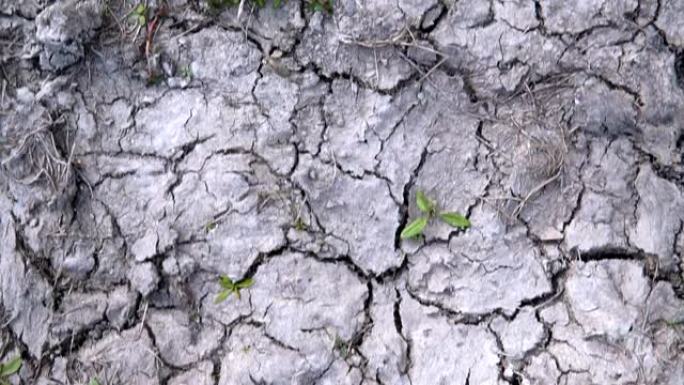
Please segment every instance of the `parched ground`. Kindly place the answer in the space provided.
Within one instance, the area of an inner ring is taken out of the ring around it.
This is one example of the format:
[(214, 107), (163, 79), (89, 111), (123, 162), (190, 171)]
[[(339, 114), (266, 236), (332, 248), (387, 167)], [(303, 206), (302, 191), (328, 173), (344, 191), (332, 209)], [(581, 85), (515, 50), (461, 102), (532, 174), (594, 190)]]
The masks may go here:
[[(20, 354), (24, 363), (11, 384), (86, 384), (94, 378), (101, 385), (364, 384), (372, 385), (593, 384), (682, 384), (684, 380), (684, 164), (684, 2), (677, 0), (338, 0), (332, 14), (313, 11), (300, 1), (284, 1), (280, 7), (253, 8), (214, 10), (203, 0), (149, 1), (145, 19), (136, 21), (132, 0), (0, 0), (0, 363)], [(422, 190), (444, 209), (466, 213), (473, 225), (466, 232), (431, 222), (421, 239), (403, 241), (399, 236), (405, 225), (419, 215), (414, 198)], [(254, 286), (215, 304), (221, 274), (236, 279), (253, 278)]]

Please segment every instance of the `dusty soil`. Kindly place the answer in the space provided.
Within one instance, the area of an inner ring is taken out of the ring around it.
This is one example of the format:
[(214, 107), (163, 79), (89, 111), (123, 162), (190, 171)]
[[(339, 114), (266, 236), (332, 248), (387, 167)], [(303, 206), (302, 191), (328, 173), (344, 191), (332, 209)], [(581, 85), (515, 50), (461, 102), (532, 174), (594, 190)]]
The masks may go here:
[[(145, 19), (134, 19), (132, 0), (0, 0), (0, 300), (2, 363), (20, 353), (24, 363), (11, 384), (85, 384), (96, 378), (101, 385), (364, 384), (411, 385), (454, 384), (682, 384), (684, 373), (684, 291), (681, 256), (684, 251), (684, 2), (673, 0), (338, 0), (333, 13), (315, 12), (293, 0), (274, 8), (215, 11), (203, 0), (149, 1)], [(465, 232), (434, 221), (417, 240), (400, 240), (402, 228), (419, 215), (414, 196), (422, 190), (445, 210), (463, 212), (473, 223)], [(221, 274), (236, 280), (252, 277), (254, 285), (216, 304)]]

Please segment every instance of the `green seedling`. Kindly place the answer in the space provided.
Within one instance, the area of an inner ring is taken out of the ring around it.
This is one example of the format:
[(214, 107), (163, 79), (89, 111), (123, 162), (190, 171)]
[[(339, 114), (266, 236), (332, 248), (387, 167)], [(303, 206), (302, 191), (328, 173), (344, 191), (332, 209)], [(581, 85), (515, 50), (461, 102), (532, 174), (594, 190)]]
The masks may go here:
[(349, 343), (338, 336), (336, 336), (335, 339), (333, 349), (338, 352), (339, 352), (340, 356), (344, 358), (347, 358), (350, 352), (350, 345)]
[(222, 8), (228, 5), (232, 5), (232, 2), (230, 2), (223, 0), (208, 0), (207, 3), (210, 9), (217, 10)]
[(89, 381), (88, 385), (100, 385), (100, 384), (96, 377), (95, 379), (94, 377)]
[(144, 27), (147, 23), (147, 17), (148, 9), (146, 5), (142, 3), (139, 3), (131, 12), (130, 16), (140, 27)]
[(182, 77), (189, 80), (192, 79), (192, 71), (189, 65), (185, 65), (181, 67), (180, 68), (180, 73), (181, 77)]
[(437, 217), (443, 222), (455, 228), (462, 229), (467, 229), (471, 225), (469, 220), (464, 216), (455, 212), (438, 212), (436, 203), (428, 198), (421, 190), (416, 193), (416, 204), (420, 211), (425, 214), (409, 223), (402, 231), (400, 235), (401, 239), (407, 239), (416, 237), (422, 234), (426, 226), (433, 218)]
[(665, 324), (669, 327), (674, 328), (681, 325), (684, 325), (684, 320), (664, 320)]
[(149, 86), (153, 86), (158, 85), (162, 83), (164, 79), (163, 75), (155, 71), (149, 71), (147, 77), (147, 85)]
[(17, 373), (21, 367), (23, 362), (20, 356), (18, 356), (4, 363), (0, 364), (0, 385), (10, 385), (8, 377), (12, 375)]
[(218, 226), (218, 224), (216, 222), (212, 221), (210, 222), (208, 222), (204, 227), (205, 232), (207, 233), (211, 232), (217, 228)]
[(315, 12), (325, 12), (332, 15), (334, 8), (334, 0), (308, 0), (308, 4), (310, 9)]
[(297, 217), (294, 222), (294, 226), (295, 230), (301, 232), (306, 230), (307, 228), (307, 226), (302, 217)]
[(235, 282), (226, 276), (219, 276), (219, 283), (222, 289), (217, 296), (214, 302), (216, 303), (220, 303), (226, 300), (231, 294), (235, 293), (239, 300), (241, 298), (240, 291), (242, 289), (246, 289), (250, 287), (254, 284), (254, 280), (251, 278), (246, 278), (239, 281)]

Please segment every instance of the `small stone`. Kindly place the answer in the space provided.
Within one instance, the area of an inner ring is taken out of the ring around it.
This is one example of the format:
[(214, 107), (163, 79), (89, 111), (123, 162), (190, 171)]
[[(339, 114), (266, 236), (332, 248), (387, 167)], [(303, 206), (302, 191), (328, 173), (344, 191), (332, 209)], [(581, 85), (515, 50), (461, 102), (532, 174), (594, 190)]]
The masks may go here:
[(36, 18), (36, 38), (45, 47), (40, 56), (40, 64), (43, 69), (56, 71), (61, 70), (79, 61), (84, 56), (84, 49), (83, 45), (95, 36), (95, 30), (102, 25), (103, 2), (96, 0), (68, 0), (55, 3), (45, 8)]
[(509, 322), (502, 317), (497, 317), (491, 324), (492, 329), (498, 334), (503, 346), (505, 354), (515, 359), (522, 359), (525, 354), (531, 350), (541, 342), (544, 336), (544, 329), (542, 324), (537, 320), (533, 309), (529, 307), (524, 307), (517, 315), (513, 321)]
[(172, 257), (168, 257), (163, 260), (162, 265), (162, 270), (164, 274), (169, 276), (173, 276), (178, 274), (180, 270), (176, 258)]
[(55, 344), (59, 343), (65, 339), (86, 329), (103, 319), (106, 306), (106, 295), (102, 293), (96, 293), (92, 294), (84, 293), (72, 293), (65, 296), (60, 305), (59, 313), (54, 316), (51, 327), (51, 334), (54, 339)]
[(71, 277), (77, 279), (82, 279), (86, 278), (88, 274), (92, 271), (95, 265), (95, 260), (92, 255), (78, 253), (78, 254), (70, 256), (64, 259), (62, 267), (65, 273)]
[(207, 357), (212, 351), (216, 349), (223, 336), (223, 328), (217, 323), (206, 320), (200, 325), (191, 322), (187, 314), (179, 310), (149, 310), (146, 321), (154, 337), (156, 345), (163, 360), (177, 367), (189, 365)]
[(135, 289), (145, 297), (155, 290), (160, 278), (154, 265), (150, 262), (144, 262), (146, 263), (136, 264), (131, 267), (128, 272), (127, 277)]
[(138, 296), (136, 292), (130, 290), (125, 286), (119, 286), (110, 292), (107, 301), (107, 305), (106, 316), (112, 326), (120, 330), (124, 327), (129, 320), (135, 309)]
[(562, 232), (555, 228), (551, 227), (548, 227), (540, 233), (540, 240), (545, 241), (559, 241), (563, 240), (564, 236)]
[(182, 255), (184, 256), (179, 257), (177, 261), (179, 272), (183, 277), (187, 277), (195, 271), (197, 267), (197, 262), (191, 257), (186, 255)]
[[(155, 352), (153, 343), (146, 329), (136, 326), (121, 332), (107, 332), (98, 341), (88, 342), (78, 353), (73, 362), (85, 373), (98, 373), (103, 378), (116, 378), (121, 384), (132, 385), (159, 385), (157, 369), (159, 365)], [(106, 361), (107, 365), (102, 366), (102, 362)]]
[(643, 275), (643, 263), (635, 261), (611, 260), (603, 260), (577, 264), (569, 271), (566, 286), (567, 297), (575, 318), (587, 333), (593, 335), (604, 335), (611, 340), (619, 340), (629, 333), (635, 325), (650, 288), (649, 279)]
[(136, 241), (132, 246), (131, 250), (137, 262), (143, 262), (151, 258), (155, 255), (157, 251), (157, 247), (158, 239), (156, 232), (148, 231), (144, 236)]

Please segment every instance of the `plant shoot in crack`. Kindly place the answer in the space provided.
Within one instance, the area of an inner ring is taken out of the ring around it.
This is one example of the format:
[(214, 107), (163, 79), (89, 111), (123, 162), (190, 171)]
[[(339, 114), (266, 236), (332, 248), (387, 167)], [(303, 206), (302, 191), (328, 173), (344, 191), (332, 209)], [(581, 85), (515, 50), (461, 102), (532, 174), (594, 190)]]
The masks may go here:
[(296, 231), (301, 232), (306, 231), (309, 227), (306, 221), (304, 220), (302, 210), (303, 212), (304, 204), (299, 204), (293, 203), (289, 205), (292, 217), (292, 226)]
[(192, 72), (190, 65), (185, 65), (181, 67), (180, 68), (179, 72), (181, 77), (188, 80), (192, 80), (193, 75)]
[(296, 231), (301, 232), (306, 231), (308, 227), (306, 223), (301, 216), (297, 216), (294, 222), (293, 226)]
[(18, 372), (22, 365), (22, 360), (20, 356), (18, 356), (8, 361), (0, 364), (0, 385), (10, 385), (10, 381), (9, 381), (8, 377)]
[(218, 226), (218, 225), (215, 221), (211, 221), (209, 222), (203, 226), (204, 231), (207, 233), (209, 233), (215, 230)]
[(334, 341), (333, 350), (338, 352), (342, 358), (346, 359), (349, 355), (351, 349), (350, 343), (349, 343), (338, 336), (336, 336)]
[(400, 236), (402, 240), (416, 237), (422, 234), (426, 226), (433, 218), (437, 217), (443, 222), (455, 228), (462, 229), (467, 229), (471, 225), (469, 220), (464, 216), (456, 212), (438, 212), (436, 203), (427, 197), (421, 190), (416, 193), (416, 204), (420, 211), (425, 214), (409, 223), (402, 231)]
[(325, 12), (332, 15), (334, 8), (334, 0), (308, 0), (307, 2), (310, 9), (315, 12)]
[(240, 290), (249, 288), (254, 284), (254, 280), (251, 278), (245, 278), (236, 282), (226, 276), (219, 276), (219, 283), (222, 289), (217, 296), (214, 303), (220, 303), (226, 300), (231, 294), (235, 293), (239, 300), (241, 296)]

